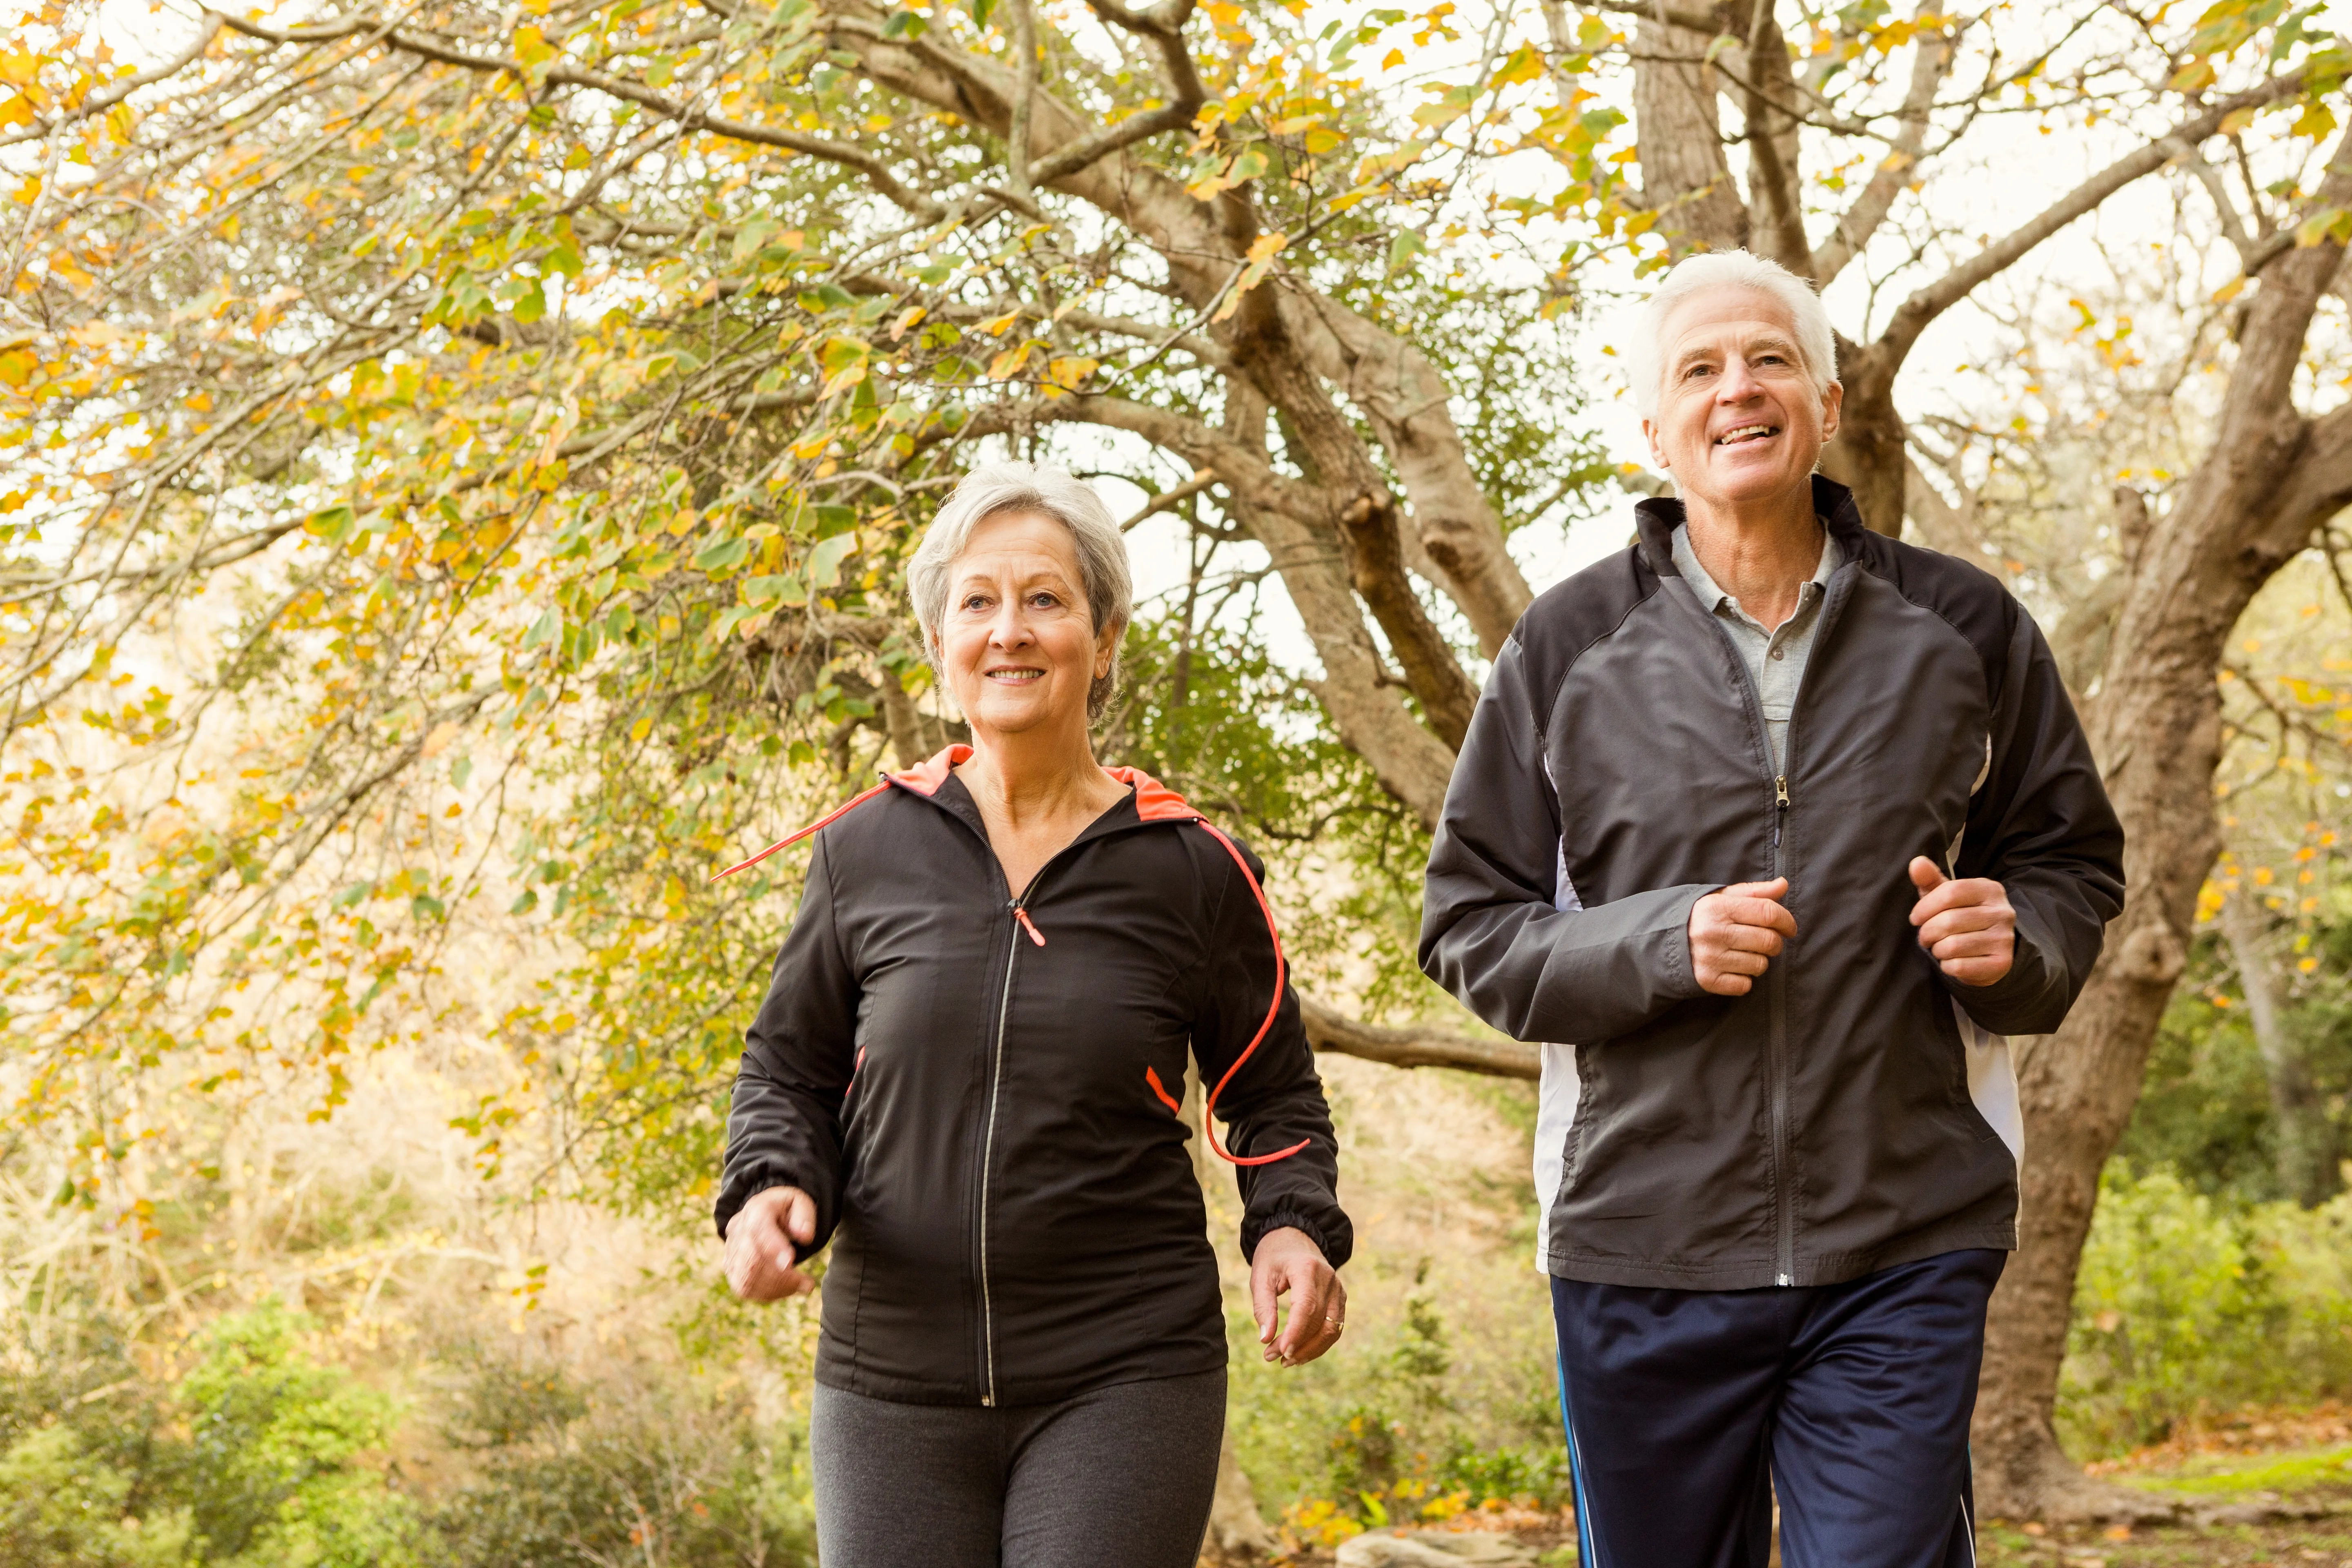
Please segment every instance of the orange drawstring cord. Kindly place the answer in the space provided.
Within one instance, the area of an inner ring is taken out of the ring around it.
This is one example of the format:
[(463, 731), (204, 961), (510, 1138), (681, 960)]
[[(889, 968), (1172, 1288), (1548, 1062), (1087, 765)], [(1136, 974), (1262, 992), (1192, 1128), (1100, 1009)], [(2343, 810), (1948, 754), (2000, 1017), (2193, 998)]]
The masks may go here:
[[(1286, 984), (1286, 962), (1271, 907), (1240, 849), (1224, 833), (1202, 818), (1194, 817), (1196, 824), (1222, 843), (1242, 872), (1265, 920), (1276, 957), (1275, 979), (1268, 1011), (1253, 1038), (1205, 1097), (1202, 1120), (1203, 1134), (1215, 1155), (1238, 1166), (1259, 1166), (1286, 1158), (1309, 1146), (1310, 1138), (1278, 1152), (1256, 1156), (1237, 1156), (1226, 1151), (1216, 1136), (1213, 1111), (1218, 1096), (1265, 1037), (1278, 1014)], [(1153, 1079), (1152, 1086), (1164, 1101), (1168, 1097), (1148, 1068), (1147, 1076)]]
[[(1216, 1135), (1213, 1112), (1217, 1098), (1261, 1044), (1278, 1016), (1286, 981), (1286, 962), (1275, 917), (1262, 888), (1237, 845), (1226, 834), (1195, 814), (1188, 819), (1217, 839), (1240, 869), (1265, 921), (1276, 960), (1275, 981), (1267, 1012), (1249, 1043), (1204, 1097), (1202, 1123), (1204, 1137), (1216, 1156), (1238, 1166), (1259, 1166), (1286, 1158), (1307, 1147), (1312, 1139), (1305, 1139), (1283, 1150), (1263, 1155), (1238, 1156), (1225, 1149)], [(712, 883), (757, 864), (814, 833), (890, 787), (887, 775), (885, 781), (857, 795), (814, 822), (751, 857), (712, 876)], [(1159, 1079), (1155, 1069), (1147, 1066), (1146, 1079), (1153, 1093), (1173, 1112), (1181, 1114), (1181, 1107)], [(1045, 939), (1024, 910), (1016, 903), (1015, 917), (1035, 945), (1045, 947)], [(1170, 798), (1178, 811), (1187, 809), (1183, 802)]]
[(753, 866), (827, 826), (859, 805), (887, 790), (890, 784), (886, 777), (886, 781), (862, 792), (818, 819), (750, 858), (718, 873), (709, 879), (712, 883)]

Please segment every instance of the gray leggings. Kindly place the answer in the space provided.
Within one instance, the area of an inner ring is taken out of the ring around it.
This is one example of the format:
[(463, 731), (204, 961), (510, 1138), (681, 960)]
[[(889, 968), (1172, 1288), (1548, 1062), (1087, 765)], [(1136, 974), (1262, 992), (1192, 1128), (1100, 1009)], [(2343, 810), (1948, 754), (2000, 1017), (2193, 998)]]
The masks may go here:
[(1052, 1405), (992, 1408), (921, 1405), (878, 1400), (819, 1384), (814, 1393), (812, 1439), (820, 1563), (830, 1568), (1193, 1568), (1211, 1511), (1225, 1408), (1226, 1372), (1114, 1384)]

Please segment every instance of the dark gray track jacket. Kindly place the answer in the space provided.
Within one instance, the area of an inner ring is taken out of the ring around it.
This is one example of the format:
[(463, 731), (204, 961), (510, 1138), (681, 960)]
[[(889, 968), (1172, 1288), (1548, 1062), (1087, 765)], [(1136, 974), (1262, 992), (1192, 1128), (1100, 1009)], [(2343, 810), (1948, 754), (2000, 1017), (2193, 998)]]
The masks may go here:
[[(1587, 1282), (1702, 1289), (1834, 1283), (1953, 1249), (2015, 1247), (2016, 1153), (1979, 1108), (1991, 1075), (2009, 1073), (2003, 1036), (2054, 1031), (2086, 978), (2122, 898), (2122, 834), (2046, 643), (2023, 608), (1986, 572), (1866, 531), (1846, 489), (1817, 477), (1815, 501), (1847, 555), (1831, 582), (1789, 731), (1786, 773), (1776, 774), (1755, 685), (1736, 647), (1677, 573), (1669, 545), (1680, 502), (1642, 502), (1637, 542), (1538, 596), (1497, 656), (1454, 774), (1429, 868), (1420, 954), (1423, 968), (1486, 1021), (1521, 1041), (1573, 1042), (1572, 1097), (1546, 1226), (1549, 1271)], [(2014, 969), (1981, 989), (1949, 981), (1916, 942), (1908, 860), (1924, 854), (1955, 875), (2000, 879), (2018, 913)], [(1799, 934), (1746, 997), (1705, 994), (1693, 977), (1686, 927), (1696, 900), (1727, 884), (1783, 875)]]

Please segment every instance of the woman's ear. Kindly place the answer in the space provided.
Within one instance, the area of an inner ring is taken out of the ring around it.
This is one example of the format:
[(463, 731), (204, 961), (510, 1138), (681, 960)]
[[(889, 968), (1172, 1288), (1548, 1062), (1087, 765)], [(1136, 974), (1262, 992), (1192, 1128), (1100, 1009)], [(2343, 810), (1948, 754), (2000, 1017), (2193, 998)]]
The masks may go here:
[(1099, 679), (1105, 678), (1108, 673), (1126, 627), (1124, 622), (1115, 622), (1107, 626), (1097, 636), (1094, 678)]

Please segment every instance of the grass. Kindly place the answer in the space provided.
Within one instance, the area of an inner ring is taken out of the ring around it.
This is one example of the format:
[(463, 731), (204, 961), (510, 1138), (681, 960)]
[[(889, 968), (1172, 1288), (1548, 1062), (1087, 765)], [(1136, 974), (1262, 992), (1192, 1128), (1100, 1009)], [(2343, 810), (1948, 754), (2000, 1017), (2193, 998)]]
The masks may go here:
[(2007, 1525), (1990, 1526), (1979, 1532), (1979, 1563), (1986, 1568), (2185, 1568), (2217, 1564), (2221, 1568), (2338, 1568), (2352, 1562), (2352, 1524), (2338, 1521), (2310, 1526), (2242, 1526), (2214, 1529), (2053, 1530), (2038, 1534)]
[(2325, 1488), (2352, 1489), (2352, 1445), (2264, 1456), (2200, 1456), (2170, 1473), (2122, 1478), (2126, 1482), (2154, 1491), (2199, 1499), (2240, 1500), (2268, 1493), (2284, 1498)]

